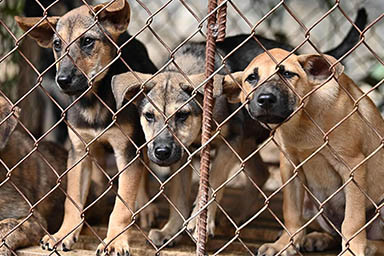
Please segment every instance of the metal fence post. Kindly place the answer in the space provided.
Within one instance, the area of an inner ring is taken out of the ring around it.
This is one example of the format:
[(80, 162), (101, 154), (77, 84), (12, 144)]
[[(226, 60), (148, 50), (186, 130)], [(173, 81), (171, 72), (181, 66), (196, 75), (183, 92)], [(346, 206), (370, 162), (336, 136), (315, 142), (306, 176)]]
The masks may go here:
[[(201, 209), (206, 206), (208, 199), (209, 170), (210, 162), (210, 144), (205, 145), (211, 136), (212, 113), (214, 101), (212, 94), (213, 88), (213, 80), (211, 79), (204, 86), (203, 116), (202, 137), (202, 145), (204, 146), (201, 152), (199, 197), (199, 208), (201, 211), (198, 218), (198, 228), (197, 255), (202, 256), (206, 255), (206, 242), (207, 232), (206, 228), (207, 220), (207, 208)], [(215, 42), (217, 34), (216, 13), (212, 13), (217, 6), (217, 0), (210, 0), (208, 4), (208, 15), (209, 13), (207, 28), (206, 53), (206, 65), (205, 74), (207, 78), (213, 73), (215, 60), (215, 50), (216, 46)]]

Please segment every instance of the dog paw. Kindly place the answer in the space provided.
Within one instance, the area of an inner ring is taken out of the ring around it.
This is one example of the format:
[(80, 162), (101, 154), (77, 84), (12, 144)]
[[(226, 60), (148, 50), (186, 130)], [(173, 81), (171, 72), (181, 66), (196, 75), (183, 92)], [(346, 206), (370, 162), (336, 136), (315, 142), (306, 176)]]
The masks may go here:
[(198, 216), (196, 216), (196, 217), (189, 221), (188, 226), (187, 224), (187, 229), (190, 234), (192, 234), (192, 235), (196, 242), (197, 240), (197, 224)]
[(197, 224), (198, 216), (196, 216), (196, 217), (190, 220), (187, 226), (187, 230), (191, 233), (193, 234), (196, 228), (197, 228)]
[(213, 238), (215, 235), (215, 230), (216, 226), (215, 224), (215, 220), (211, 218), (208, 218), (207, 228), (208, 236)]
[(96, 256), (106, 256), (104, 255), (113, 256), (130, 256), (130, 251), (128, 242), (128, 238), (127, 236), (122, 234), (114, 240), (109, 244), (107, 243), (112, 240), (108, 238), (104, 239), (104, 243), (99, 244), (96, 251)]
[(154, 224), (155, 220), (159, 213), (158, 209), (155, 205), (151, 204), (150, 205), (143, 209), (140, 213), (140, 227), (144, 228), (145, 229), (149, 229)]
[[(51, 251), (56, 245), (56, 250), (65, 251), (69, 251), (72, 247), (77, 241), (78, 239), (78, 235), (74, 232), (67, 236), (66, 237), (67, 233), (63, 235), (62, 236), (59, 232), (53, 235), (45, 235), (40, 241), (40, 245), (43, 250), (47, 250)], [(64, 237), (65, 237), (62, 241), (57, 244), (57, 242), (63, 238)]]
[[(196, 217), (190, 221), (187, 226), (188, 231), (191, 233), (192, 233), (194, 239), (197, 241), (198, 232), (197, 229), (198, 217)], [(214, 219), (208, 218), (207, 229), (208, 238), (209, 237), (213, 238), (215, 234), (215, 229), (216, 227)]]
[[(159, 247), (166, 243), (172, 238), (172, 234), (168, 234), (168, 233), (158, 229), (151, 229), (148, 236), (152, 242), (154, 244)], [(175, 244), (175, 240), (173, 240), (167, 244), (167, 247), (173, 247)]]
[(310, 252), (320, 252), (332, 248), (337, 245), (337, 243), (336, 239), (329, 234), (328, 233), (318, 232), (314, 232), (307, 234), (304, 238), (303, 244), (302, 246), (305, 251)]
[[(284, 244), (279, 243), (275, 242), (277, 243), (268, 243), (261, 246), (258, 250), (257, 255), (260, 256), (273, 256), (278, 254), (286, 245)], [(297, 250), (293, 247), (291, 246), (287, 248), (280, 254), (278, 255), (285, 256), (297, 255)]]

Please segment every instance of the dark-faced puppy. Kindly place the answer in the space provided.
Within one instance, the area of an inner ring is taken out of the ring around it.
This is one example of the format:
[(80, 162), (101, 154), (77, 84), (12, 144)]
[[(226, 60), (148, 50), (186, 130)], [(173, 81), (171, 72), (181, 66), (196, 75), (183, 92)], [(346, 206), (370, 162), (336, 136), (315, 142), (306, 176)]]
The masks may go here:
[[(30, 154), (34, 149), (34, 145), (33, 140), (20, 131), (16, 130), (19, 109), (16, 107), (12, 116), (11, 106), (6, 99), (0, 96), (0, 158), (1, 162), (0, 169), (1, 180), (2, 184), (0, 188), (0, 233), (1, 239), (7, 243), (0, 248), (0, 255), (13, 255), (10, 250), (14, 251), (19, 248), (37, 244), (44, 233), (43, 228), (53, 231), (57, 229), (63, 217), (62, 210), (65, 197), (61, 191), (54, 191), (34, 208), (33, 215), (27, 218), (31, 212), (30, 207), (45, 196), (56, 184), (59, 175), (64, 171), (67, 158), (67, 152), (61, 147), (53, 143), (44, 142), (40, 142), (36, 151)], [(65, 187), (65, 178), (61, 182), (63, 187)], [(25, 219), (29, 219), (21, 225), (20, 225)], [(15, 228), (11, 233), (10, 231)]]
[[(375, 208), (384, 201), (384, 184), (380, 181), (383, 176), (384, 152), (380, 150), (384, 133), (384, 122), (379, 112), (373, 103), (343, 71), (343, 66), (332, 56), (312, 54), (297, 56), (281, 49), (274, 49), (269, 51), (277, 63), (266, 53), (257, 56), (244, 71), (232, 74), (242, 85), (243, 91), (228, 77), (224, 78), (224, 87), (242, 102), (249, 100), (247, 108), (252, 117), (276, 128), (275, 138), (284, 151), (281, 157), (281, 173), (283, 184), (293, 178), (283, 189), (283, 211), (285, 226), (292, 236), (285, 232), (276, 242), (263, 245), (259, 250), (259, 255), (275, 255), (284, 250), (283, 255), (296, 255), (296, 249), (302, 248), (310, 251), (327, 249), (334, 244), (334, 238), (339, 236), (338, 232), (330, 225), (329, 220), (343, 235), (342, 243), (343, 255), (373, 255), (374, 249), (367, 239), (384, 240), (383, 208)], [(316, 220), (323, 231), (306, 234), (302, 227), (319, 212), (318, 206), (304, 189), (303, 182), (322, 205), (323, 215), (317, 216)], [(293, 246), (284, 249), (293, 240)], [(377, 216), (372, 215), (375, 210)], [(371, 221), (370, 225), (364, 226)]]
[[(146, 139), (149, 142), (147, 151), (149, 159), (160, 166), (169, 166), (178, 162), (185, 154), (182, 145), (192, 145), (200, 132), (201, 122), (201, 109), (195, 100), (187, 103), (191, 96), (193, 88), (188, 86), (188, 82), (181, 74), (165, 72), (158, 75), (147, 84), (146, 89), (148, 97), (142, 97), (138, 102), (140, 117)], [(125, 75), (118, 76), (112, 81), (113, 87), (117, 89), (119, 84), (121, 88), (123, 84), (132, 83), (125, 93), (134, 96), (139, 90), (135, 75), (139, 75), (142, 80), (150, 79), (151, 75), (136, 73), (129, 73)], [(116, 90), (117, 103), (120, 107), (124, 96), (124, 92), (118, 93)], [(179, 85), (184, 86), (186, 90), (183, 90)], [(150, 101), (155, 103), (151, 105)], [(171, 118), (167, 120), (168, 115)]]
[[(110, 219), (107, 237), (103, 243), (98, 247), (97, 253), (120, 255), (129, 254), (128, 231), (120, 234), (130, 223), (135, 204), (141, 176), (144, 170), (139, 159), (132, 161), (136, 156), (137, 147), (143, 143), (144, 137), (140, 125), (136, 108), (132, 106), (121, 112), (116, 121), (118, 125), (113, 125), (113, 112), (117, 111), (110, 84), (113, 75), (127, 71), (126, 63), (134, 70), (150, 73), (156, 72), (156, 68), (149, 59), (145, 47), (139, 42), (131, 38), (126, 32), (130, 17), (130, 8), (126, 0), (120, 0), (95, 6), (90, 9), (85, 5), (71, 11), (61, 17), (39, 18), (24, 18), (16, 17), (19, 26), (23, 29), (43, 47), (52, 47), (56, 60), (56, 81), (61, 91), (67, 94), (75, 104), (68, 109), (67, 115), (70, 126), (68, 130), (72, 146), (69, 155), (68, 166), (71, 170), (68, 174), (68, 197), (65, 203), (65, 213), (62, 225), (58, 232), (52, 236), (44, 236), (43, 241), (43, 248), (48, 249), (56, 248), (60, 250), (69, 250), (77, 240), (83, 224), (82, 210), (84, 209), (92, 175), (103, 175), (98, 169), (98, 165), (104, 166), (105, 159), (103, 145), (108, 143), (113, 149), (120, 174), (118, 184), (118, 193), (122, 200), (116, 200)], [(114, 60), (117, 55), (115, 44), (120, 45), (130, 40), (120, 51), (125, 64), (120, 59)], [(99, 164), (91, 161), (91, 157), (97, 160)]]
[[(148, 157), (155, 163), (162, 166), (170, 166), (172, 173), (179, 173), (172, 178), (171, 192), (170, 199), (177, 209), (170, 207), (170, 216), (166, 225), (160, 230), (154, 229), (150, 231), (149, 236), (154, 243), (159, 246), (169, 240), (181, 229), (185, 219), (189, 216), (189, 200), (191, 176), (190, 167), (187, 163), (192, 159), (191, 155), (201, 143), (202, 113), (201, 107), (202, 99), (201, 89), (195, 88), (205, 80), (204, 74), (192, 74), (186, 77), (179, 72), (169, 70), (152, 77), (152, 75), (135, 72), (130, 72), (115, 76), (112, 81), (112, 86), (119, 109), (123, 105), (124, 98), (133, 99), (139, 110), (141, 122), (148, 145)], [(268, 133), (255, 121), (247, 120), (241, 111), (228, 122), (222, 124), (219, 132), (242, 158), (248, 156), (257, 146), (258, 141), (253, 138), (249, 140), (245, 138), (245, 130), (251, 130), (265, 139)], [(216, 190), (227, 179), (230, 171), (240, 162), (235, 155), (220, 136), (210, 144), (216, 153), (212, 165), (210, 185)], [(223, 96), (221, 91), (215, 91), (214, 119), (220, 124), (232, 113), (236, 106), (231, 106)], [(258, 154), (245, 163), (246, 170), (254, 173), (256, 183), (261, 186), (268, 177), (268, 171), (263, 165)], [(208, 233), (213, 236), (215, 229), (215, 217), (217, 206), (215, 202), (208, 207)], [(188, 227), (191, 231), (195, 231), (196, 223), (196, 217), (189, 222)], [(223, 189), (217, 191), (216, 201), (220, 203), (223, 193)], [(142, 82), (146, 98), (141, 94), (137, 96), (141, 89)], [(192, 214), (199, 212), (197, 205)], [(188, 56), (189, 61), (194, 59)], [(195, 58), (194, 63), (198, 62)]]

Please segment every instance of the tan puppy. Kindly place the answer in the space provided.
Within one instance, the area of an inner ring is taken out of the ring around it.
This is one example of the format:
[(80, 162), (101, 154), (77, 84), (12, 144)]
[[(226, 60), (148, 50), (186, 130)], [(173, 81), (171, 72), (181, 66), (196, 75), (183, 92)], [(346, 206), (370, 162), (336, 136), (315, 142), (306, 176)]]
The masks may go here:
[[(343, 72), (343, 66), (330, 56), (310, 55), (295, 55), (281, 49), (269, 50), (275, 61), (266, 53), (257, 56), (245, 70), (225, 77), (222, 90), (229, 95), (232, 100), (244, 102), (249, 101), (246, 107), (252, 117), (276, 129), (275, 138), (283, 150), (281, 157), (281, 171), (282, 181), (286, 185), (283, 190), (283, 210), (285, 231), (276, 242), (265, 244), (259, 248), (258, 255), (293, 255), (301, 248), (311, 251), (326, 249), (332, 245), (333, 237), (340, 237), (330, 223), (340, 231), (343, 237), (342, 244), (343, 255), (371, 255), (374, 250), (368, 244), (367, 239), (384, 240), (383, 215), (384, 184), (382, 180), (384, 176), (384, 153), (381, 149), (384, 132), (384, 121), (373, 103)], [(316, 219), (323, 233), (317, 232), (306, 234), (304, 225), (310, 222), (310, 218), (319, 212), (320, 207), (323, 212)], [(304, 183), (316, 200), (304, 188)], [(237, 83), (242, 84), (243, 90), (239, 89)], [(374, 221), (369, 225), (365, 226), (369, 221)], [(291, 238), (294, 246), (290, 245)], [(372, 209), (376, 211), (374, 216)]]

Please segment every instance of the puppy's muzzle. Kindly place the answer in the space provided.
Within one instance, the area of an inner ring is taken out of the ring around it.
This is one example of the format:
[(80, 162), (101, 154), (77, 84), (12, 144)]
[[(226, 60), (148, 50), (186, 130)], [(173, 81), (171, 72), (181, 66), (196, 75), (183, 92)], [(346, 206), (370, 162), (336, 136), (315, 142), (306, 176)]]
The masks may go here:
[(259, 120), (260, 122), (272, 124), (277, 124), (282, 122), (293, 112), (294, 104), (290, 99), (289, 92), (285, 85), (275, 81), (271, 81), (262, 85), (256, 90), (252, 99), (247, 107), (250, 114), (252, 118)]
[(69, 58), (70, 57), (66, 57), (62, 60), (61, 60), (59, 69), (57, 71), (56, 78), (56, 82), (61, 91), (69, 95), (74, 95), (79, 94), (85, 91), (88, 87), (88, 81), (85, 75), (80, 71), (77, 68)]
[(168, 146), (159, 146), (154, 149), (156, 158), (162, 161), (164, 161), (168, 159), (171, 155), (172, 149)]
[(160, 141), (153, 141), (155, 142), (149, 144), (148, 147), (148, 156), (150, 160), (160, 166), (169, 166), (176, 163), (177, 162), (181, 159), (182, 155), (182, 150), (180, 146), (181, 145), (179, 145), (173, 141), (162, 141), (160, 138)]
[(257, 102), (260, 107), (264, 109), (269, 109), (274, 107), (273, 105), (277, 103), (277, 98), (274, 94), (270, 93), (262, 93), (264, 94), (260, 94), (257, 99)]
[(61, 72), (63, 73), (58, 73), (56, 77), (56, 82), (61, 91), (62, 92), (69, 95), (76, 95), (81, 93), (85, 91), (88, 87), (88, 85), (86, 77), (81, 74), (79, 75), (74, 75), (75, 72), (69, 72), (69, 74), (66, 72)]
[(63, 91), (64, 89), (64, 91), (69, 89), (72, 83), (72, 77), (68, 75), (59, 75), (57, 78), (57, 82), (59, 86)]

